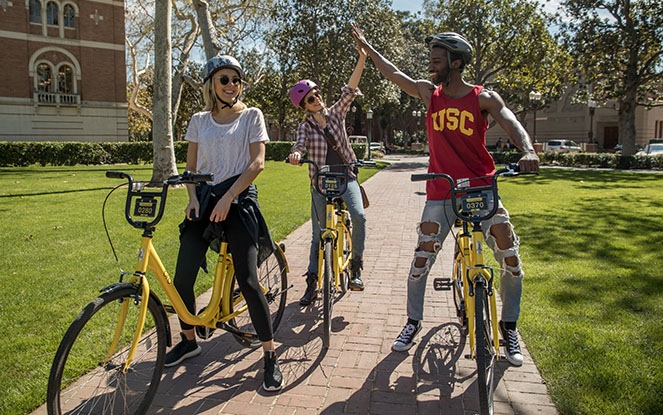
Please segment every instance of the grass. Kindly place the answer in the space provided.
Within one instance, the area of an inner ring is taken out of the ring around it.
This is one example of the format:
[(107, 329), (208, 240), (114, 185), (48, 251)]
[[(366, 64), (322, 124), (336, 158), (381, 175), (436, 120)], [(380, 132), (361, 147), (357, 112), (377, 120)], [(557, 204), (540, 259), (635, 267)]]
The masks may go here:
[(523, 244), (521, 251), (526, 272), (520, 329), (528, 348), (541, 371), (556, 404), (562, 414), (646, 414), (663, 413), (663, 276), (661, 255), (663, 196), (660, 174), (605, 171), (563, 170), (546, 169), (536, 180), (513, 179), (502, 181), (501, 192)]
[[(663, 274), (661, 260), (663, 189), (660, 174), (608, 171), (545, 169), (539, 177), (505, 179), (500, 183), (501, 194), (523, 243), (521, 251), (526, 272), (520, 330), (561, 414), (663, 414)], [(105, 167), (41, 168), (39, 167), (0, 169), (0, 229), (2, 285), (0, 292), (0, 328), (5, 335), (0, 338), (0, 414), (26, 414), (45, 399), (46, 384), (53, 355), (68, 325), (84, 305), (97, 295), (98, 289), (118, 279), (118, 271), (101, 223), (101, 205), (110, 188), (120, 182), (104, 178)], [(257, 180), (261, 204), (274, 238), (278, 241), (309, 217), (306, 169), (271, 161)], [(110, 197), (106, 211), (109, 230), (124, 270), (134, 266), (138, 233), (123, 220), (124, 191), (119, 190)], [(170, 192), (167, 212), (156, 233), (155, 244), (168, 270), (173, 270), (178, 243), (177, 230), (186, 201), (186, 191), (180, 189)], [(143, 180), (151, 177), (151, 166), (116, 166)], [(203, 275), (196, 289), (203, 292), (210, 283)], [(362, 169), (362, 180), (378, 171)]]
[[(120, 271), (110, 248), (101, 220), (102, 204), (110, 189), (123, 181), (105, 178), (105, 171), (109, 169), (127, 171), (137, 180), (150, 180), (151, 166), (78, 166), (74, 167), (36, 167), (0, 169), (0, 244), (3, 248), (0, 264), (2, 283), (0, 291), (0, 332), (4, 333), (0, 340), (0, 414), (25, 414), (44, 402), (51, 362), (64, 333), (80, 310), (99, 293), (100, 289), (118, 280)], [(261, 206), (274, 240), (279, 241), (310, 217), (307, 168), (292, 166), (283, 162), (268, 162), (265, 172), (256, 179)], [(109, 197), (105, 213), (109, 231), (122, 268), (129, 271), (134, 267), (140, 232), (128, 225), (124, 218), (125, 188), (120, 188)], [(155, 233), (154, 243), (167, 269), (173, 273), (179, 244), (178, 224), (182, 221), (187, 200), (185, 188), (169, 191), (166, 212)], [(212, 275), (201, 274), (196, 287), (197, 294), (205, 291), (211, 284)], [(363, 181), (377, 172), (378, 168), (363, 168), (360, 177)], [(152, 283), (152, 288), (163, 296), (161, 289)]]

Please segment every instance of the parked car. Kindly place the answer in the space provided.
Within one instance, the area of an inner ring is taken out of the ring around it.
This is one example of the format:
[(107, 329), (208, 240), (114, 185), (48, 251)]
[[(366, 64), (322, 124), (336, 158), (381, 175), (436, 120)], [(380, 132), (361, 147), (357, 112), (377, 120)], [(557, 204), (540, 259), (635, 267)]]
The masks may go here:
[(386, 154), (386, 150), (385, 149), (380, 142), (372, 142), (371, 141), (370, 146), (371, 151), (380, 151)]
[(547, 142), (546, 152), (582, 152), (581, 147), (575, 142), (571, 140), (563, 139), (558, 140), (551, 140)]
[(663, 155), (663, 143), (651, 143), (646, 145), (643, 149), (643, 150), (637, 152), (636, 155), (640, 156), (645, 155)]

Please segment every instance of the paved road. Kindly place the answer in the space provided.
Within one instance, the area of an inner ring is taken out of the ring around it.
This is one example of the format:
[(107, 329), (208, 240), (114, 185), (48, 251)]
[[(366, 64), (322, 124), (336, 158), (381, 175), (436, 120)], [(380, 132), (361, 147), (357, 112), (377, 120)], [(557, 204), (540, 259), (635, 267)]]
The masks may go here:
[[(285, 317), (276, 335), (278, 353), (285, 379), (285, 388), (278, 394), (269, 394), (260, 390), (262, 352), (240, 348), (230, 335), (217, 331), (210, 340), (202, 342), (203, 353), (179, 367), (167, 369), (150, 414), (235, 414), (239, 415), (322, 414), (475, 414), (479, 408), (474, 362), (465, 358), (469, 348), (460, 337), (452, 298), (448, 292), (436, 292), (430, 287), (426, 295), (425, 320), (415, 346), (407, 353), (391, 352), (391, 344), (405, 322), (405, 305), (406, 281), (416, 240), (416, 227), (424, 202), (424, 184), (410, 182), (410, 173), (425, 172), (427, 158), (401, 158), (391, 157), (392, 165), (363, 184), (372, 203), (367, 212), (367, 240), (363, 275), (366, 286), (365, 292), (350, 292), (335, 305), (330, 349), (322, 350), (322, 328), (318, 319), (320, 303), (303, 309), (297, 304), (306, 283), (301, 276), (306, 269), (310, 236), (310, 223), (304, 224), (284, 240), (290, 268), (289, 279), (295, 286), (289, 293)], [(511, 367), (504, 360), (499, 363), (497, 377), (499, 382), (495, 394), (497, 414), (558, 414), (524, 342), (525, 364), (519, 368)], [(433, 270), (434, 275), (450, 274), (451, 254), (446, 243)], [(173, 317), (173, 328), (179, 327)]]

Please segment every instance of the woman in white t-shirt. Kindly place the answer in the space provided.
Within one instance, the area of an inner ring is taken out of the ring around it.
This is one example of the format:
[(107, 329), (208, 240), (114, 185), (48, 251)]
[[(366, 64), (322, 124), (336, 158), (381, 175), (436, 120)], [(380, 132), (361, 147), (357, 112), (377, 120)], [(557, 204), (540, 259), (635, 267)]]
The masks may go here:
[[(185, 138), (188, 142), (186, 169), (198, 173), (214, 173), (214, 181), (202, 186), (187, 185), (189, 202), (185, 210), (186, 218), (181, 225), (180, 246), (174, 283), (189, 311), (195, 315), (194, 285), (200, 267), (204, 262), (211, 241), (223, 231), (229, 243), (229, 250), (232, 255), (238, 284), (247, 302), (252, 320), (265, 352), (265, 370), (263, 388), (268, 391), (281, 390), (282, 376), (276, 360), (272, 326), (268, 305), (258, 282), (257, 273), (259, 258), (264, 258), (263, 253), (274, 248), (257, 203), (257, 191), (252, 182), (264, 168), (265, 143), (269, 141), (262, 112), (256, 108), (249, 108), (239, 99), (243, 89), (243, 69), (235, 58), (223, 54), (209, 60), (203, 69), (205, 110), (194, 115), (190, 120)], [(195, 339), (195, 328), (180, 320), (182, 341), (167, 353), (165, 367), (175, 366), (186, 359), (200, 354), (201, 350)]]

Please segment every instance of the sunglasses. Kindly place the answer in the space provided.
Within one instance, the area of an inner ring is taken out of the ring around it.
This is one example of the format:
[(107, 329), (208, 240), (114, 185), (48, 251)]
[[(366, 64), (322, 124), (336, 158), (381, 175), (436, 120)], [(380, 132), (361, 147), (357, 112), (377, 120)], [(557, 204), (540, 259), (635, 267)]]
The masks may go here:
[(220, 84), (224, 86), (228, 84), (228, 83), (232, 81), (232, 84), (236, 86), (240, 85), (242, 81), (241, 78), (237, 77), (233, 77), (232, 80), (227, 76), (226, 75), (222, 75), (222, 76), (218, 78)]
[(309, 96), (306, 100), (307, 103), (309, 104), (313, 104), (316, 99), (317, 98), (321, 98), (321, 94), (317, 91), (312, 94), (314, 95)]

